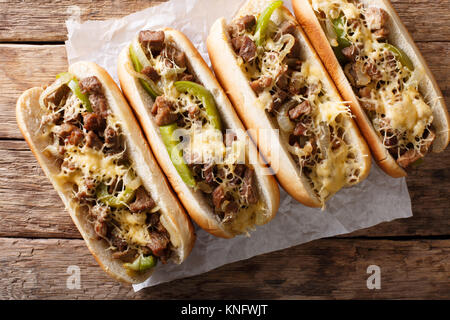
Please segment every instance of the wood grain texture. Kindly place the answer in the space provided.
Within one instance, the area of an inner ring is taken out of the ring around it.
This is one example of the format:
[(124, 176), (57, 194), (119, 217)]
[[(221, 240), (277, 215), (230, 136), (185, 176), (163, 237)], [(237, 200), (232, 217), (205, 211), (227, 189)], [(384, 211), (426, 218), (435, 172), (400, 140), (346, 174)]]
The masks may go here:
[[(281, 299), (322, 298), (361, 299), (386, 298), (390, 299), (441, 298), (450, 298), (450, 283), (448, 279), (450, 272), (450, 240), (407, 241), (330, 239), (320, 240), (292, 248), (263, 255), (228, 265), (204, 274), (163, 284), (134, 293), (130, 287), (111, 280), (98, 266), (81, 240), (41, 239), (10, 239), (2, 238), (0, 242), (0, 269), (2, 273), (0, 280), (0, 299), (79, 299)], [(381, 290), (368, 290), (366, 283), (368, 276), (367, 271), (368, 265), (378, 265), (381, 269)], [(69, 275), (66, 269), (70, 266), (78, 266), (80, 270), (80, 289), (69, 290), (66, 285)]]
[(15, 108), (16, 102), (22, 92), (32, 87), (45, 85), (54, 81), (56, 74), (67, 70), (67, 57), (64, 45), (22, 45), (0, 44), (0, 55), (1, 59), (0, 68), (0, 91), (1, 95), (0, 102), (0, 138), (23, 138), (17, 126), (15, 118)]
[(25, 141), (7, 141), (0, 141), (0, 215), (1, 219), (0, 228), (0, 236), (13, 237), (35, 237), (82, 238), (77, 230), (58, 195), (38, 164)]
[[(0, 216), (3, 220), (0, 224), (0, 236), (9, 237), (33, 237), (80, 238), (79, 234), (50, 183), (43, 173), (25, 141), (0, 140)], [(369, 237), (418, 236), (442, 236), (450, 234), (450, 222), (448, 215), (450, 180), (450, 149), (441, 154), (430, 154), (423, 166), (412, 171), (408, 179), (409, 190), (412, 198), (414, 217), (381, 224), (371, 228), (358, 231), (349, 235), (350, 237), (361, 236)]]
[[(162, 0), (139, 0), (135, 1), (131, 0), (119, 1), (109, 0), (89, 1), (85, 0), (77, 1), (75, 5), (73, 1), (15, 0), (10, 1), (0, 0), (0, 7), (0, 41), (65, 41), (67, 32), (65, 21), (71, 17), (80, 17), (81, 21), (92, 20), (100, 20), (118, 18), (158, 3), (165, 2)], [(450, 15), (448, 11), (450, 0), (431, 1), (421, 0), (392, 0), (393, 5), (416, 41), (448, 41), (448, 34), (450, 34), (450, 26), (448, 22)]]
[[(17, 128), (14, 112), (15, 103), (21, 92), (31, 87), (50, 83), (56, 74), (67, 69), (65, 47), (59, 43), (66, 40), (65, 20), (79, 17), (82, 21), (118, 18), (164, 0), (86, 1), (0, 0), (0, 42), (13, 42), (18, 44), (0, 44), (0, 183), (0, 299), (264, 299), (334, 298), (347, 299), (353, 298), (364, 299), (383, 298), (392, 299), (450, 299), (450, 221), (449, 217), (450, 193), (450, 149), (439, 155), (429, 155), (424, 165), (412, 171), (407, 179), (413, 205), (414, 217), (386, 223), (336, 238), (320, 240), (224, 266), (205, 274), (164, 284), (135, 293), (130, 287), (113, 281), (98, 267), (56, 193), (43, 173)], [(392, 0), (393, 4), (431, 68), (442, 90), (448, 106), (450, 103), (450, 0)], [(381, 290), (368, 290), (366, 286), (367, 267), (373, 264), (381, 267)], [(68, 266), (79, 266), (81, 273), (81, 289), (69, 290), (66, 285)], [(36, 45), (42, 42), (57, 42), (52, 45)], [(20, 42), (38, 42), (34, 45), (25, 45)]]

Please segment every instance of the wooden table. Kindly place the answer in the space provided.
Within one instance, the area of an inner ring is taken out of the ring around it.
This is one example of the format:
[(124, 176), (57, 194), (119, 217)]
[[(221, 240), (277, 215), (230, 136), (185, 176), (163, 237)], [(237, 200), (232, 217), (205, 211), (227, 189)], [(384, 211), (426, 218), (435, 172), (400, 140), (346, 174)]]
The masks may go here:
[[(51, 82), (56, 74), (66, 70), (67, 64), (64, 43), (66, 36), (65, 20), (72, 14), (79, 12), (82, 20), (116, 18), (145, 8), (158, 1), (135, 0), (119, 1), (60, 1), (0, 0), (0, 255), (0, 299), (66, 299), (173, 299), (177, 298), (220, 299), (377, 298), (450, 298), (450, 149), (439, 155), (430, 155), (423, 166), (411, 172), (407, 179), (413, 206), (414, 217), (383, 224), (344, 236), (324, 239), (224, 266), (205, 274), (164, 284), (136, 293), (130, 287), (111, 280), (99, 267), (89, 252), (56, 193), (44, 175), (16, 126), (14, 110), (16, 100), (22, 91), (33, 86)], [(450, 0), (394, 0), (393, 4), (416, 41), (441, 87), (448, 105), (450, 105)], [(378, 265), (381, 269), (381, 290), (369, 290), (366, 285), (368, 265)], [(68, 289), (66, 284), (69, 276), (67, 270), (70, 265), (80, 266), (81, 289)]]

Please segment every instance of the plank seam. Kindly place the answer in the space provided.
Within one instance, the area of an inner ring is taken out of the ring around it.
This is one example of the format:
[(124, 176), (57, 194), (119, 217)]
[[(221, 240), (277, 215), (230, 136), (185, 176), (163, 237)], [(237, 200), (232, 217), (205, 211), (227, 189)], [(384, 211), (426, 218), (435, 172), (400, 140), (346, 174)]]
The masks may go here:
[[(436, 236), (431, 235), (427, 236), (396, 236), (364, 237), (365, 236), (350, 237), (340, 236), (324, 238), (317, 239), (311, 241), (322, 240), (332, 240), (347, 241), (354, 240), (377, 241), (381, 240), (394, 241), (409, 241), (432, 240), (450, 240), (450, 235), (440, 235)], [(5, 236), (0, 236), (0, 241), (1, 239), (34, 240), (83, 240), (83, 238), (67, 237), (69, 238), (55, 237), (30, 237), (20, 236), (9, 235)]]
[[(63, 40), (49, 41), (41, 40), (31, 41), (27, 40), (23, 41), (9, 40), (0, 40), (0, 45), (5, 44), (29, 45), (64, 45), (67, 39)], [(448, 40), (419, 40), (413, 42), (417, 43), (449, 43), (450, 39)]]

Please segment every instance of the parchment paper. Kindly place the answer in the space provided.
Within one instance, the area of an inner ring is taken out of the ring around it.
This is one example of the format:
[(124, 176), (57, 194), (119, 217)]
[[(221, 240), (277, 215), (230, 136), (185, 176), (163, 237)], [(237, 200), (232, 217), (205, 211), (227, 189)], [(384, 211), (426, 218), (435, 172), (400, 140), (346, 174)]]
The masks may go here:
[[(392, 179), (385, 174), (374, 164), (369, 177), (358, 185), (349, 189), (343, 189), (330, 200), (325, 211), (305, 207), (297, 202), (282, 190), (279, 212), (272, 222), (256, 229), (250, 237), (240, 236), (230, 240), (217, 238), (196, 227), (197, 239), (194, 249), (186, 261), (180, 265), (171, 264), (158, 266), (152, 277), (143, 283), (133, 286), (136, 291), (146, 287), (177, 279), (200, 274), (229, 263), (308, 242), (315, 239), (337, 235), (372, 226), (385, 221), (412, 216), (411, 203), (406, 184), (405, 179)], [(89, 21), (79, 23), (79, 8), (71, 8), (74, 14), (66, 23), (68, 31), (68, 39), (66, 43), (67, 56), (70, 64), (82, 60), (94, 61), (107, 70), (118, 83), (116, 67), (117, 57), (122, 48), (142, 29), (151, 29), (169, 26), (185, 33), (191, 40), (207, 62), (209, 63), (205, 42), (210, 27), (217, 18), (222, 17), (230, 19), (244, 2), (243, 0), (173, 0), (135, 13), (120, 19), (101, 21)], [(290, 1), (285, 1), (285, 5), (290, 9)], [(302, 267), (299, 263), (298, 272), (302, 272)], [(279, 272), (283, 272), (282, 265)]]

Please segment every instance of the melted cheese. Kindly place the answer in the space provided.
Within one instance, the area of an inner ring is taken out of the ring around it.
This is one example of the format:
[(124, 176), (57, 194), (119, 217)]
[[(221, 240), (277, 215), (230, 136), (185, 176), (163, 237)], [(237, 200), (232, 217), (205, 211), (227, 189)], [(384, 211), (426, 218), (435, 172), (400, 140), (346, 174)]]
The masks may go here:
[[(353, 146), (343, 143), (337, 150), (332, 150), (331, 141), (325, 146), (320, 146), (327, 149), (322, 151), (322, 159), (316, 163), (312, 170), (310, 177), (314, 188), (323, 202), (343, 187), (350, 184), (353, 179), (357, 178), (357, 173), (360, 168), (358, 159), (352, 159), (348, 156), (355, 151)], [(336, 120), (339, 115), (351, 116), (349, 107), (335, 94), (323, 89), (323, 96), (313, 95), (313, 103), (317, 106), (313, 110), (314, 132), (316, 137), (321, 138), (324, 134), (320, 128), (325, 124), (337, 131), (338, 128), (346, 130), (344, 126)], [(302, 66), (302, 75), (310, 85), (317, 85), (321, 86), (321, 80), (324, 76), (323, 71), (312, 61), (306, 61)], [(303, 148), (296, 148), (297, 153), (300, 157), (311, 153), (312, 147), (310, 143)]]
[[(76, 96), (70, 92), (64, 106), (57, 106), (46, 99), (63, 85), (58, 78), (39, 98), (41, 106), (45, 111), (45, 115), (42, 119), (40, 130), (41, 134), (40, 138), (46, 141), (53, 139), (53, 143), (47, 146), (43, 151), (46, 155), (55, 159), (60, 159), (62, 155), (64, 161), (59, 172), (54, 178), (58, 183), (80, 194), (85, 194), (89, 197), (87, 202), (81, 202), (76, 195), (72, 199), (73, 205), (77, 206), (81, 205), (89, 207), (89, 211), (98, 206), (110, 212), (111, 223), (108, 227), (115, 226), (116, 230), (131, 248), (136, 248), (142, 255), (142, 246), (147, 246), (151, 238), (147, 218), (147, 212), (137, 213), (131, 213), (127, 206), (120, 208), (111, 207), (96, 197), (97, 187), (103, 184), (107, 185), (115, 181), (122, 181), (123, 188), (135, 190), (142, 186), (142, 181), (135, 173), (134, 166), (130, 158), (121, 165), (122, 154), (110, 154), (86, 146), (86, 142), (80, 145), (72, 145), (67, 143), (63, 146), (59, 145), (58, 131), (62, 128), (47, 120), (53, 119), (57, 112), (63, 112), (66, 119), (76, 119), (88, 111)], [(113, 128), (119, 135), (123, 135), (120, 123), (112, 113), (106, 117), (107, 128)], [(155, 206), (151, 211), (153, 213), (159, 210), (159, 206)], [(109, 239), (104, 239), (110, 243), (112, 250), (113, 246)], [(79, 126), (80, 130), (86, 131), (83, 127)], [(64, 149), (64, 154), (59, 153)], [(93, 218), (88, 215), (88, 219)]]
[(406, 91), (402, 92), (402, 99), (386, 108), (385, 109), (386, 118), (390, 120), (389, 124), (393, 128), (402, 131), (408, 131), (414, 136), (422, 136), (428, 124), (432, 122), (432, 113), (431, 109), (422, 99), (418, 99), (418, 93), (415, 89), (410, 87)]
[(346, 113), (344, 114), (349, 114), (349, 108), (343, 103), (339, 101), (325, 101), (327, 102), (323, 102), (320, 106), (320, 108), (318, 111), (318, 115), (315, 117), (316, 125), (318, 125), (322, 122), (324, 122), (328, 124), (335, 124), (336, 117), (341, 114)]
[(190, 142), (189, 146), (189, 151), (198, 155), (201, 155), (204, 163), (212, 162), (219, 163), (223, 161), (225, 153), (225, 148), (221, 131), (215, 129), (210, 125), (202, 127), (201, 123), (196, 122), (189, 131)]
[[(431, 107), (419, 92), (418, 84), (421, 74), (420, 70), (410, 70), (402, 64), (401, 59), (395, 56), (384, 43), (376, 39), (366, 23), (352, 24), (344, 23), (343, 29), (347, 39), (353, 44), (359, 44), (363, 50), (359, 57), (363, 64), (369, 63), (375, 66), (379, 75), (379, 79), (373, 80), (370, 86), (374, 89), (370, 98), (359, 98), (364, 102), (374, 106), (376, 112), (367, 113), (379, 135), (383, 138), (383, 131), (395, 132), (398, 142), (398, 149), (408, 149), (411, 144), (418, 150), (423, 143), (422, 137), (427, 129), (431, 126), (433, 120)], [(329, 21), (338, 18), (342, 13), (347, 19), (359, 19), (365, 12), (366, 8), (359, 3), (352, 3), (347, 0), (310, 0), (314, 11), (324, 13)]]
[(321, 182), (321, 189), (319, 192), (323, 198), (327, 198), (328, 196), (337, 192), (348, 183), (346, 163), (348, 156), (348, 151), (349, 149), (347, 145), (344, 145), (335, 151), (327, 154), (327, 159), (318, 163), (316, 169), (313, 174), (314, 178)]
[(143, 225), (131, 225), (129, 226), (129, 230), (124, 233), (125, 238), (131, 240), (132, 242), (142, 246), (146, 246), (149, 242), (150, 238), (148, 230), (145, 226), (145, 224)]
[[(349, 157), (350, 153), (355, 154), (354, 147), (345, 144), (336, 150), (332, 150), (331, 141), (320, 147), (327, 150), (321, 150), (313, 164), (306, 164), (305, 158), (315, 156), (312, 143), (308, 141), (302, 148), (289, 146), (288, 150), (299, 159), (300, 167), (306, 166), (313, 172), (309, 175), (313, 188), (320, 200), (324, 203), (327, 198), (352, 181), (358, 181), (358, 173), (360, 169), (359, 160)], [(339, 115), (351, 116), (348, 106), (344, 104), (336, 93), (323, 87), (322, 82), (326, 75), (320, 65), (312, 59), (302, 62), (301, 72), (292, 72), (291, 78), (295, 78), (309, 88), (315, 88), (306, 96), (298, 95), (291, 97), (298, 103), (308, 100), (311, 106), (313, 123), (312, 129), (314, 137), (323, 139), (321, 129), (323, 123), (336, 131), (340, 129), (345, 132), (346, 128), (336, 120)], [(292, 48), (294, 39), (291, 35), (285, 35), (277, 41), (269, 38), (263, 46), (257, 49), (258, 57), (257, 62), (244, 63), (241, 58), (237, 56), (238, 62), (250, 81), (265, 76), (273, 78), (273, 85), (287, 67), (284, 61), (286, 56)], [(267, 110), (272, 106), (273, 100), (270, 91), (274, 88), (270, 87), (258, 95), (257, 106), (261, 109)], [(348, 16), (354, 16), (358, 12), (350, 6), (346, 10)], [(247, 32), (246, 35), (252, 38), (252, 34)], [(287, 44), (283, 49), (283, 44)]]
[(265, 204), (260, 200), (258, 203), (248, 208), (241, 209), (235, 220), (229, 225), (224, 226), (227, 230), (235, 233), (239, 233), (239, 234), (248, 232), (253, 229), (255, 224), (260, 225), (265, 224), (264, 217), (261, 213), (267, 210)]
[(120, 223), (121, 229), (120, 231), (122, 236), (125, 238), (128, 243), (132, 243), (136, 245), (145, 246), (149, 243), (150, 239), (150, 235), (148, 229), (146, 221), (147, 215), (146, 213), (132, 213), (126, 209), (113, 211), (114, 219)]
[(321, 11), (329, 13), (332, 18), (335, 19), (339, 17), (339, 10), (341, 10), (348, 19), (354, 19), (359, 17), (359, 11), (354, 4), (346, 1), (338, 0), (311, 0), (311, 5), (315, 11)]
[(117, 176), (122, 177), (128, 171), (125, 167), (116, 165), (114, 162), (115, 158), (106, 156), (99, 150), (95, 150), (91, 148), (86, 147), (80, 148), (76, 146), (70, 146), (66, 151), (69, 156), (66, 158), (70, 161), (76, 164), (81, 171), (84, 176), (89, 176), (93, 175), (107, 179), (113, 178)]
[(306, 60), (302, 65), (301, 72), (303, 76), (309, 84), (315, 84), (321, 81), (321, 80), (324, 76), (323, 72), (316, 63), (310, 60)]
[(230, 165), (237, 163), (245, 163), (246, 157), (246, 145), (245, 141), (241, 140), (235, 140), (237, 141), (233, 141), (231, 147), (227, 148), (224, 163)]
[(257, 99), (257, 107), (262, 111), (269, 109), (273, 102), (273, 100), (272, 96), (268, 90), (266, 90), (260, 94)]
[[(174, 63), (171, 65), (166, 63), (166, 57), (159, 55), (156, 57), (150, 57), (149, 62), (161, 77), (157, 84), (162, 89), (165, 98), (171, 100), (175, 108), (175, 113), (184, 118), (185, 125), (180, 129), (180, 135), (184, 139), (176, 146), (187, 154), (196, 157), (201, 156), (200, 163), (212, 163), (225, 172), (225, 176), (219, 184), (224, 187), (226, 193), (230, 194), (237, 202), (244, 201), (239, 194), (239, 185), (233, 185), (229, 183), (236, 175), (234, 171), (238, 163), (247, 163), (246, 158), (246, 146), (245, 141), (239, 140), (233, 142), (231, 146), (227, 148), (223, 141), (223, 136), (221, 131), (214, 128), (209, 117), (198, 98), (191, 94), (178, 92), (174, 84), (178, 79), (178, 75), (186, 71), (186, 68), (180, 68)], [(255, 205), (247, 207), (245, 203), (239, 203), (240, 207), (235, 219), (226, 227), (238, 230), (245, 229), (254, 224), (253, 220), (256, 215), (260, 207)], [(269, 57), (266, 64), (268, 72), (279, 72), (272, 68)], [(198, 110), (194, 120), (190, 118), (189, 114), (192, 109)], [(136, 235), (132, 234), (139, 239), (144, 239), (146, 234), (138, 234)], [(140, 45), (136, 39), (133, 45)]]

